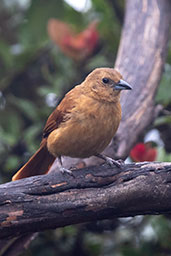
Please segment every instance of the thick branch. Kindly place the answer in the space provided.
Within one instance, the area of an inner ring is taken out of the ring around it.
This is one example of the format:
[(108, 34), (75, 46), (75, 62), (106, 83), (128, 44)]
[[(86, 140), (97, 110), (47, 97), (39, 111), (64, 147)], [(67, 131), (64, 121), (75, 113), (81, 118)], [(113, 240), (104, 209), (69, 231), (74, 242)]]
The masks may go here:
[(62, 227), (68, 225), (101, 219), (119, 217), (133, 216), (139, 214), (152, 214), (171, 213), (171, 163), (142, 163), (140, 164), (133, 164), (125, 165), (121, 170), (116, 167), (110, 168), (106, 165), (95, 167), (81, 169), (74, 172), (74, 177), (67, 175), (66, 176), (59, 173), (33, 177), (1, 185), (0, 186), (0, 238), (7, 238), (20, 235), (29, 232), (39, 231), (51, 228)]

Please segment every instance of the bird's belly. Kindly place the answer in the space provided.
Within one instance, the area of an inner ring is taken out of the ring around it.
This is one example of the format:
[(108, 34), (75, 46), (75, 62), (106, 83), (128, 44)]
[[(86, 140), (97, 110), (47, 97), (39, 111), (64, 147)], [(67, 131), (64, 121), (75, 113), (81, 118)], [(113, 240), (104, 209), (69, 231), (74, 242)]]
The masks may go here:
[(72, 118), (64, 123), (50, 134), (47, 141), (48, 150), (55, 156), (66, 156), (84, 158), (89, 157), (98, 153), (102, 152), (110, 142), (116, 131), (118, 127), (120, 119), (116, 120), (113, 114), (107, 118), (104, 118), (100, 115), (96, 117), (91, 116), (87, 118), (79, 119), (72, 119)]

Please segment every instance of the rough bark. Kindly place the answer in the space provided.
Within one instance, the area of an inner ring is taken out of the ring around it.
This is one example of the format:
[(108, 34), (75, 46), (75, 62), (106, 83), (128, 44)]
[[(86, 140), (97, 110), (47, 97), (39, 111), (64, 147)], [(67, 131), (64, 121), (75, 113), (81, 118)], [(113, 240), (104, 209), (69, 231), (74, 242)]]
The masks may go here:
[(155, 118), (155, 108), (154, 99), (164, 66), (165, 59), (167, 52), (167, 44), (169, 37), (169, 31), (171, 19), (171, 1), (155, 0), (151, 1), (147, 0), (139, 1), (126, 0), (126, 6), (127, 11), (126, 13), (124, 27), (123, 27), (121, 40), (115, 67), (121, 71), (126, 79), (133, 87), (132, 93), (130, 94), (125, 93), (122, 98), (123, 112), (123, 118), (115, 140), (114, 153), (116, 157), (126, 157), (130, 149), (137, 140), (137, 139)]
[(138, 164), (132, 164), (124, 165), (121, 170), (117, 167), (110, 168), (106, 165), (77, 170), (73, 172), (74, 177), (68, 174), (64, 175), (59, 173), (33, 177), (0, 185), (0, 239), (18, 236), (22, 234), (53, 228), (62, 227), (73, 224), (108, 218), (133, 216), (141, 214), (167, 214), (171, 213), (171, 163), (140, 163)]

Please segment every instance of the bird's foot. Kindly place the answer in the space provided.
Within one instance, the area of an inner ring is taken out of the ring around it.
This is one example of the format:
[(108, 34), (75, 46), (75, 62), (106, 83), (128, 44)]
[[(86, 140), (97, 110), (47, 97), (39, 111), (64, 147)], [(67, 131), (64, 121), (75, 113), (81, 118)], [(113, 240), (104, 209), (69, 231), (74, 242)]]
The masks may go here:
[(125, 164), (123, 160), (115, 160), (109, 157), (105, 157), (107, 158), (105, 160), (108, 165), (113, 166), (114, 165), (120, 168), (122, 168), (124, 164)]
[(68, 169), (63, 167), (59, 167), (61, 168), (59, 169), (62, 174), (68, 174), (72, 176), (74, 176), (71, 170)]
[(119, 159), (121, 160), (114, 160), (114, 159), (107, 156), (101, 154), (97, 154), (96, 156), (104, 160), (105, 160), (106, 163), (111, 166), (115, 165), (116, 166), (119, 168), (122, 168), (124, 164), (125, 164), (123, 160)]
[(68, 174), (72, 176), (74, 176), (71, 170), (68, 169), (64, 167), (63, 168), (61, 156), (58, 157), (60, 167), (59, 168), (60, 172), (63, 174)]

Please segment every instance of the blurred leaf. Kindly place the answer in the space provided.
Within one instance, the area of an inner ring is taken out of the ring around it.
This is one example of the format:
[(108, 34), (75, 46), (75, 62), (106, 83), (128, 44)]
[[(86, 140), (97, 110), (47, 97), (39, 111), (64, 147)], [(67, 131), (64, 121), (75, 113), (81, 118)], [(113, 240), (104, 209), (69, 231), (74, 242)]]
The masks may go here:
[(0, 136), (3, 142), (11, 146), (15, 144), (17, 141), (19, 136), (21, 136), (21, 132), (20, 134), (22, 122), (19, 117), (15, 112), (16, 111), (6, 112), (2, 111), (2, 116), (1, 114), (2, 119), (0, 118), (1, 123)]
[(9, 171), (9, 173), (12, 169), (13, 171), (18, 164), (19, 166), (19, 162), (20, 162), (18, 157), (14, 155), (10, 155), (12, 156), (9, 156), (7, 160), (5, 165), (6, 171)]
[(107, 67), (109, 66), (109, 62), (105, 56), (100, 54), (97, 55), (93, 58), (91, 58), (87, 65), (88, 70), (92, 70), (99, 67)]
[[(14, 58), (12, 54), (11, 55), (10, 46), (7, 44), (9, 43), (7, 43), (2, 40), (0, 40), (0, 57), (2, 60), (4, 67), (6, 70), (6, 71), (13, 66), (13, 62)], [(2, 67), (1, 68), (2, 70)]]
[(157, 236), (158, 236), (159, 241), (163, 247), (168, 248), (170, 248), (171, 250), (171, 235), (170, 237), (171, 231), (171, 224), (170, 220), (163, 216), (159, 216), (157, 217), (152, 219), (152, 224)]
[(157, 151), (158, 151), (157, 160), (157, 161), (164, 162), (171, 162), (171, 154), (166, 153), (165, 149), (161, 147), (159, 147)]
[(14, 106), (18, 106), (16, 107), (22, 112), (31, 120), (36, 121), (38, 117), (38, 114), (36, 105), (32, 102), (28, 100), (20, 98), (18, 98), (13, 95), (13, 96), (11, 95), (10, 99), (13, 103)]
[(167, 115), (169, 116), (162, 116), (157, 118), (154, 123), (155, 126), (159, 126), (165, 124), (171, 124), (171, 116)]
[[(34, 153), (34, 151), (36, 151), (41, 141), (41, 138), (40, 131), (42, 127), (42, 124), (37, 122), (36, 121), (35, 125), (33, 125), (29, 127), (25, 130), (24, 137), (24, 139), (27, 143), (29, 151)], [(36, 141), (36, 139), (39, 134), (40, 139), (39, 137), (40, 141), (39, 139), (38, 145), (34, 145), (38, 143), (35, 143)]]
[(160, 84), (156, 97), (156, 102), (161, 103), (165, 105), (169, 104), (171, 101), (171, 65), (167, 64), (165, 66), (165, 71), (164, 73), (161, 81)]
[(46, 86), (38, 88), (38, 92), (40, 96), (44, 96), (44, 97), (50, 93), (52, 93), (52, 88), (50, 88)]
[(48, 39), (47, 32), (47, 23), (49, 18), (56, 17), (61, 17), (63, 12), (64, 7), (63, 5), (63, 1), (59, 0), (58, 1), (54, 0), (49, 0), (47, 5), (47, 0), (33, 0), (35, 1), (31, 1), (31, 5), (27, 12), (25, 16), (25, 22), (21, 27), (20, 40), (22, 43), (26, 48), (32, 46), (37, 48), (38, 46), (42, 45), (43, 42)]
[(102, 36), (103, 40), (107, 41), (107, 45), (113, 54), (113, 51), (116, 51), (119, 43), (120, 36), (120, 32), (121, 26), (116, 17), (114, 10), (111, 5), (112, 4), (107, 1), (101, 0), (92, 0), (93, 5), (95, 9), (96, 14), (97, 13), (100, 20), (101, 21), (99, 25), (99, 31)]
[[(71, 7), (71, 6), (64, 2), (65, 6), (63, 16), (65, 17), (63, 17), (65, 21), (73, 25), (74, 23), (75, 25), (76, 32), (77, 32), (82, 29), (84, 25), (87, 25), (85, 24), (84, 23), (84, 18), (82, 13), (77, 11)], [(59, 16), (58, 17), (59, 19)]]

